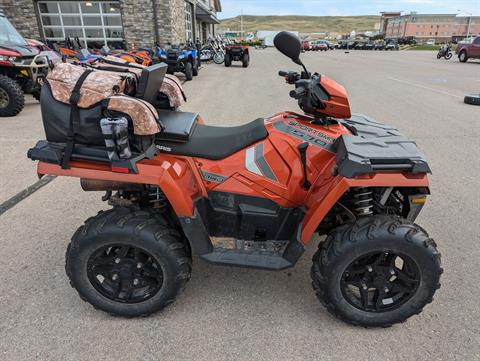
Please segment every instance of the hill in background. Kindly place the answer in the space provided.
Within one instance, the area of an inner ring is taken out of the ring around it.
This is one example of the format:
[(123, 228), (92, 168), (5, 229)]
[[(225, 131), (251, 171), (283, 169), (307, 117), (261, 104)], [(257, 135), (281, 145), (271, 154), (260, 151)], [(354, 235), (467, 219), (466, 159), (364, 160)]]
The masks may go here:
[[(255, 32), (259, 30), (280, 30), (297, 31), (301, 33), (330, 32), (344, 34), (348, 33), (354, 30), (358, 32), (371, 31), (375, 29), (375, 24), (380, 22), (380, 16), (285, 16), (259, 16), (243, 15), (243, 26), (245, 32)], [(232, 31), (240, 31), (240, 16), (222, 20), (220, 26), (223, 28), (228, 28)]]

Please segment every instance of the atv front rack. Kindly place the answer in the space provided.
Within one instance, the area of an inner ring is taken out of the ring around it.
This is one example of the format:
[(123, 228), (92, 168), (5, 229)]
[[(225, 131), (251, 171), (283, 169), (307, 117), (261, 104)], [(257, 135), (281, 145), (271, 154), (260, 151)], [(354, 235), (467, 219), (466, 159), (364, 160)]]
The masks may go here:
[(418, 148), (414, 141), (403, 136), (397, 129), (371, 119), (363, 115), (355, 114), (349, 119), (340, 122), (351, 131), (354, 135), (343, 135), (336, 140), (334, 147), (336, 154), (337, 168), (338, 174), (348, 178), (352, 178), (364, 174), (369, 174), (381, 171), (395, 171), (406, 172), (415, 174), (422, 173), (432, 173), (423, 153)]

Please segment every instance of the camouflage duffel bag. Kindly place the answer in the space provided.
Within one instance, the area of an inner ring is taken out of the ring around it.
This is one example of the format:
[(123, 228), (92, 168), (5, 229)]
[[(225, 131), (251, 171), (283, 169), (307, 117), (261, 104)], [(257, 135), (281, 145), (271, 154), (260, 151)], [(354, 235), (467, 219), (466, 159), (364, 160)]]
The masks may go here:
[(153, 144), (154, 135), (162, 131), (163, 127), (156, 110), (152, 105), (142, 100), (129, 96), (136, 93), (136, 75), (130, 72), (121, 72), (101, 70), (68, 63), (59, 63), (48, 74), (41, 92), (41, 108), (46, 137), (49, 142), (66, 143), (66, 148), (62, 166), (67, 168), (76, 144), (99, 147), (106, 147), (106, 139), (101, 126), (101, 120), (105, 118), (113, 119), (118, 118), (124, 118), (128, 120), (128, 127), (120, 132), (128, 135), (129, 145), (133, 153), (141, 153)]

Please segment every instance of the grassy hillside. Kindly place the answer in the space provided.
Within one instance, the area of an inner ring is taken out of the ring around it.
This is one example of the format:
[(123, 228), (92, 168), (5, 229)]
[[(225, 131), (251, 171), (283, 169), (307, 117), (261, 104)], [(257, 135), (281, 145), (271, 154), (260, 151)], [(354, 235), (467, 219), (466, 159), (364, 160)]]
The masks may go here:
[[(297, 31), (301, 33), (325, 32), (348, 33), (353, 30), (358, 32), (374, 30), (375, 24), (381, 20), (379, 16), (283, 16), (256, 16), (244, 15), (243, 20), (244, 32), (255, 32), (259, 30), (282, 30)], [(240, 30), (240, 16), (222, 20), (220, 26), (223, 28), (229, 28), (233, 31)]]

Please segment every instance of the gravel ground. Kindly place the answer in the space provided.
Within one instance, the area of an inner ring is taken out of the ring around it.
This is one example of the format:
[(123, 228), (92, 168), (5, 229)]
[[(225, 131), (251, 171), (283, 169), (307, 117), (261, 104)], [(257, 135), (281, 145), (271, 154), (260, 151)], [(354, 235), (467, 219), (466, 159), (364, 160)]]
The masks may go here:
[[(480, 91), (480, 65), (477, 61), (461, 64), (455, 60), (436, 60), (433, 52), (355, 52), (304, 53), (305, 62), (310, 69), (329, 75), (344, 85), (349, 92), (353, 111), (363, 113), (398, 127), (406, 134), (415, 139), (428, 157), (434, 173), (431, 179), (432, 195), (418, 221), (436, 240), (443, 255), (444, 276), (435, 300), (422, 314), (389, 329), (366, 330), (347, 325), (331, 317), (315, 298), (309, 279), (310, 261), (319, 239), (313, 239), (305, 255), (293, 269), (277, 272), (215, 267), (194, 258), (194, 273), (185, 291), (175, 303), (162, 312), (148, 318), (127, 320), (108, 316), (83, 302), (69, 285), (64, 270), (64, 255), (69, 238), (85, 219), (107, 206), (100, 201), (100, 194), (82, 192), (76, 179), (58, 178), (0, 216), (0, 360), (7, 360), (289, 360), (480, 360), (480, 289), (476, 275), (479, 263), (480, 175), (480, 108), (463, 104), (463, 95)], [(290, 88), (276, 75), (279, 69), (295, 71), (296, 67), (274, 49), (253, 51), (251, 68), (206, 65), (197, 79), (184, 86), (190, 101), (184, 110), (200, 111), (208, 124), (227, 125), (241, 124), (283, 110), (296, 110), (296, 105), (288, 95)], [(32, 99), (18, 117), (1, 119), (0, 148), (0, 203), (36, 181), (35, 164), (25, 157), (26, 150), (43, 136), (39, 106)]]

